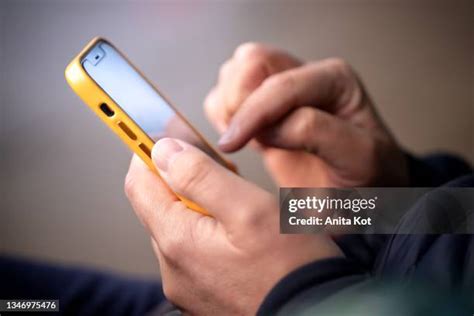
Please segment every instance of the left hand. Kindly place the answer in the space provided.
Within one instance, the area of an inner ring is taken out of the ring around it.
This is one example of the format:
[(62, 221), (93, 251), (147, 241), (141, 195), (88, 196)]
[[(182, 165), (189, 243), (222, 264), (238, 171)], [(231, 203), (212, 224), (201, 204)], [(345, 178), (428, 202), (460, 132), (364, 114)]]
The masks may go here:
[(285, 52), (256, 43), (248, 43), (240, 46), (231, 58), (221, 68), (216, 86), (212, 89), (205, 102), (206, 113), (219, 132), (224, 132), (219, 142), (220, 149), (226, 152), (234, 152), (249, 142), (257, 147), (270, 174), (278, 186), (291, 187), (355, 187), (378, 186), (408, 186), (408, 168), (405, 154), (378, 114), (375, 106), (359, 77), (348, 63), (338, 58), (331, 58), (319, 61), (303, 63)]
[[(222, 167), (196, 148), (179, 140), (167, 138), (158, 141), (153, 150), (153, 161), (167, 185), (137, 157), (133, 159), (126, 179), (125, 190), (138, 216), (151, 235), (153, 247), (159, 260), (165, 296), (173, 303), (190, 314), (212, 315), (216, 314), (245, 315), (254, 314), (270, 289), (284, 276), (293, 270), (307, 263), (324, 258), (344, 256), (336, 245), (325, 233), (310, 235), (283, 235), (279, 233), (279, 213), (277, 200), (271, 194)], [(212, 216), (205, 216), (190, 210), (177, 198), (173, 191), (195, 202), (207, 210)]]

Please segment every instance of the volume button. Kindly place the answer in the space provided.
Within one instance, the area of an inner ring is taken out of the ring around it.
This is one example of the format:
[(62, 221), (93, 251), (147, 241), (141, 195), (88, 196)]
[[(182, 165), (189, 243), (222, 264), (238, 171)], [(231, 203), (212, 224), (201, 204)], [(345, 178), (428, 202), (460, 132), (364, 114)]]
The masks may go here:
[(151, 157), (151, 152), (150, 150), (145, 144), (141, 143), (140, 142), (139, 147), (148, 157)]
[(126, 124), (119, 120), (118, 125), (132, 140), (137, 140), (137, 137), (133, 132)]

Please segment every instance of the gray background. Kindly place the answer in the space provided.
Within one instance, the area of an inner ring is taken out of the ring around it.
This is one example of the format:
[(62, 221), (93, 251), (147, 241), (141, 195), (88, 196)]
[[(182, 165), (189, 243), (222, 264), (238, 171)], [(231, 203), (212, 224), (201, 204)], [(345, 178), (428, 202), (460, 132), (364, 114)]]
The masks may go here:
[[(150, 250), (148, 239), (134, 215), (123, 193), (123, 181), (131, 153), (92, 113), (67, 86), (63, 76), (64, 66), (94, 35), (103, 35), (120, 47), (179, 107), (212, 141), (218, 138), (202, 114), (202, 101), (215, 80), (219, 65), (227, 59), (239, 42), (261, 41), (285, 48), (304, 59), (318, 59), (330, 56), (341, 56), (350, 61), (362, 76), (382, 115), (401, 143), (416, 154), (437, 150), (448, 150), (474, 161), (473, 128), (474, 52), (473, 1), (336, 1), (314, 2), (292, 1), (176, 1), (162, 2), (34, 1), (0, 1), (0, 33), (1, 175), (0, 251), (59, 262), (85, 264), (125, 272), (157, 274), (156, 262)], [(253, 153), (244, 152), (232, 156), (246, 177), (272, 191), (272, 185)]]

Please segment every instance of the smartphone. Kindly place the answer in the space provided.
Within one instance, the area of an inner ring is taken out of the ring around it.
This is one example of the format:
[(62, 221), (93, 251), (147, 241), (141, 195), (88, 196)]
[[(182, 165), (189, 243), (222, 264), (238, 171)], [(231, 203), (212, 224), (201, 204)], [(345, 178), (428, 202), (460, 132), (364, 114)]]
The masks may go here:
[[(67, 82), (74, 91), (122, 140), (135, 153), (153, 170), (158, 173), (151, 160), (151, 150), (155, 142), (164, 137), (178, 138), (199, 148), (220, 164), (234, 171), (233, 165), (220, 155), (155, 86), (112, 44), (103, 38), (97, 37), (92, 40), (85, 47), (70, 63), (66, 68), (65, 75)], [(204, 209), (183, 197), (177, 195), (188, 207), (203, 214), (208, 214)]]

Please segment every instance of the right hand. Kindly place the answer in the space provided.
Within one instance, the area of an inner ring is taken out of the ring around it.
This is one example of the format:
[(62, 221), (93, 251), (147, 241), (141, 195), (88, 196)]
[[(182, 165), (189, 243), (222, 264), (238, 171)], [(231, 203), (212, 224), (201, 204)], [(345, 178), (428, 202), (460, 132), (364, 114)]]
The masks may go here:
[[(151, 235), (154, 249), (159, 260), (164, 293), (170, 301), (190, 315), (255, 315), (264, 298), (277, 282), (294, 270), (313, 261), (344, 256), (334, 241), (324, 232), (316, 234), (280, 234), (278, 201), (274, 196), (218, 164), (198, 148), (176, 139), (164, 138), (156, 143), (152, 151), (153, 162), (160, 175), (150, 169), (135, 155), (126, 178), (125, 191), (139, 218)], [(208, 211), (211, 216), (206, 216), (191, 210), (176, 197), (175, 193), (195, 202)]]
[(223, 133), (219, 145), (223, 151), (232, 152), (242, 148), (249, 140), (256, 144), (262, 154), (266, 166), (278, 186), (346, 187), (351, 186), (405, 186), (408, 181), (407, 167), (404, 154), (377, 114), (371, 100), (354, 71), (343, 61), (335, 58), (304, 64), (288, 54), (259, 44), (249, 43), (240, 46), (231, 58), (221, 67), (218, 82), (205, 100), (206, 113), (219, 132)]

